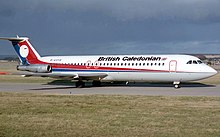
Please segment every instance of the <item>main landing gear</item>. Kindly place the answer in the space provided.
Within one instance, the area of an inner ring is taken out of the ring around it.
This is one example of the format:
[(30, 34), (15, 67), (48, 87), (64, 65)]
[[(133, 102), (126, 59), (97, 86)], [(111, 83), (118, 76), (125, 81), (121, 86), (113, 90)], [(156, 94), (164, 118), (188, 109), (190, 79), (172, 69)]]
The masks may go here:
[(85, 82), (84, 82), (81, 80), (80, 80), (76, 82), (76, 88), (81, 88), (85, 87)]
[[(76, 88), (84, 88), (85, 86), (85, 82), (82, 81), (82, 80), (78, 80), (80, 81), (77, 81), (75, 85), (76, 85)], [(101, 81), (97, 80), (95, 80), (92, 82), (92, 86), (95, 87), (100, 87), (101, 85)]]
[(92, 86), (95, 87), (100, 87), (101, 85), (101, 81), (97, 80), (95, 80), (92, 82)]
[(174, 81), (173, 84), (175, 89), (181, 88), (180, 87), (180, 82), (178, 81)]

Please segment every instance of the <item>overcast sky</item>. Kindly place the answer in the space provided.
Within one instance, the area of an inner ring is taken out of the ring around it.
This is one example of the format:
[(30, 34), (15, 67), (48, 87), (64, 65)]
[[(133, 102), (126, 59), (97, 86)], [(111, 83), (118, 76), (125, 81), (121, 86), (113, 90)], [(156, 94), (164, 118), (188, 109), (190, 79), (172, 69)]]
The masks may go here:
[[(41, 55), (65, 55), (98, 54), (127, 54), (176, 53), (215, 53), (220, 54), (220, 0), (0, 0), (0, 37), (16, 36), (17, 34), (21, 36), (28, 36), (34, 46)], [(15, 54), (9, 42), (4, 41), (0, 41), (0, 55), (13, 55)]]

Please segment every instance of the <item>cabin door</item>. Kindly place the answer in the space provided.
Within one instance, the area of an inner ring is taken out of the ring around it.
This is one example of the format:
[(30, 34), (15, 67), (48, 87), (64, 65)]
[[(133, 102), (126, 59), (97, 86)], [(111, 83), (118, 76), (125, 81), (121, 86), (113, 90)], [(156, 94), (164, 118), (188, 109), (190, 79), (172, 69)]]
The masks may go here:
[(177, 61), (175, 60), (171, 60), (169, 64), (169, 71), (172, 72), (176, 72), (177, 68)]

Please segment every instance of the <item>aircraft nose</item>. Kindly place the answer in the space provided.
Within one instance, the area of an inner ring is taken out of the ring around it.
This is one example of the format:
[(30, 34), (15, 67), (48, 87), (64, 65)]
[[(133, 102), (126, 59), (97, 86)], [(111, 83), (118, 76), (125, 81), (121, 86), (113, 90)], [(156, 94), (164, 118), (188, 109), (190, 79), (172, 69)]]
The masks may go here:
[(216, 70), (211, 67), (210, 66), (208, 71), (211, 75), (212, 76), (218, 73)]

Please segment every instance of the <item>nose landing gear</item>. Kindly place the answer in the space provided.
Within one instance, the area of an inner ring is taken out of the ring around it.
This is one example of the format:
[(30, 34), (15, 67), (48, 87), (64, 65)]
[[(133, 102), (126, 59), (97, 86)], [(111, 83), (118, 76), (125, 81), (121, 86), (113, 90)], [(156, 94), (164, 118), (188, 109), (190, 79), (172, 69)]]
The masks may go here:
[(175, 89), (181, 88), (180, 87), (180, 82), (178, 81), (174, 81), (173, 84)]

